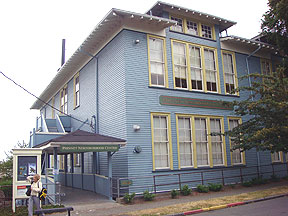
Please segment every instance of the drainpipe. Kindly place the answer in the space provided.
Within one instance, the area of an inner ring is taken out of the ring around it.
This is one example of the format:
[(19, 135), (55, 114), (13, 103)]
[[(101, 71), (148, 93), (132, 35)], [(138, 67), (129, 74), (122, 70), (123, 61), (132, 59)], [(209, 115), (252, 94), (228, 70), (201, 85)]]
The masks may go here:
[[(249, 84), (249, 87), (253, 86), (252, 85), (250, 75), (249, 77), (250, 73), (249, 64), (248, 59), (261, 49), (261, 45), (259, 45), (259, 47), (254, 51), (246, 57), (246, 62), (247, 72)], [(261, 173), (260, 158), (259, 151), (256, 149), (257, 162), (258, 172)], [(252, 89), (251, 91), (250, 89), (250, 95), (254, 94), (253, 93)], [(254, 98), (253, 95), (251, 99), (253, 102)]]
[[(94, 130), (95, 133), (99, 133), (99, 90), (99, 84), (98, 67), (98, 57), (95, 56), (90, 53), (85, 51), (80, 48), (78, 50), (84, 54), (85, 54), (91, 57), (91, 59), (95, 59), (95, 65), (96, 83), (96, 117), (95, 115), (91, 116), (95, 119)], [(100, 166), (99, 152), (96, 152), (97, 165), (96, 169), (96, 173), (99, 174)], [(93, 158), (95, 158), (95, 154), (93, 152)]]

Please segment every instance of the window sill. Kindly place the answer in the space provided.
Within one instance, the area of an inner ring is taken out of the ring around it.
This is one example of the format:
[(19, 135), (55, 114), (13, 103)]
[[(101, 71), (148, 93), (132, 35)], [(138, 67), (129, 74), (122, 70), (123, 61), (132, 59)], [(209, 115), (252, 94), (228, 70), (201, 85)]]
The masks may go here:
[(224, 165), (220, 166), (213, 166), (215, 167), (205, 166), (196, 168), (192, 167), (188, 167), (184, 168), (171, 170), (169, 169), (161, 169), (152, 171), (152, 173), (158, 173), (169, 172), (173, 172), (190, 171), (196, 171), (209, 170), (226, 169), (237, 168), (246, 167), (246, 165), (242, 164), (238, 164), (240, 165), (222, 166)]
[(149, 86), (149, 88), (156, 89), (160, 89), (174, 91), (188, 92), (197, 94), (214, 95), (221, 96), (225, 96), (235, 98), (240, 98), (240, 96), (236, 95), (231, 95), (227, 94), (229, 95), (218, 93), (208, 92), (196, 91), (185, 89), (180, 89), (174, 88), (176, 89), (162, 87), (154, 86)]
[(216, 42), (216, 39), (211, 39), (199, 36), (195, 35), (189, 34), (182, 32), (177, 31), (169, 29), (170, 32), (177, 33), (184, 35), (193, 37), (197, 38), (211, 41)]

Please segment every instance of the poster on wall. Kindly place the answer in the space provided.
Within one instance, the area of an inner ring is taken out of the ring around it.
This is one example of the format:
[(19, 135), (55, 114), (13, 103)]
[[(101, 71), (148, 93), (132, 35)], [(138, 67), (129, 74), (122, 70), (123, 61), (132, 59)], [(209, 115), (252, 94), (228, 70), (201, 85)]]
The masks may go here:
[(36, 174), (36, 163), (28, 163), (28, 174), (29, 176), (32, 175)]
[(26, 176), (27, 172), (27, 166), (19, 166), (19, 171), (18, 176), (22, 178)]
[(33, 175), (37, 173), (37, 156), (19, 156), (18, 159), (18, 165), (17, 170), (18, 168), (17, 177), (17, 181), (26, 181), (26, 178), (29, 176)]

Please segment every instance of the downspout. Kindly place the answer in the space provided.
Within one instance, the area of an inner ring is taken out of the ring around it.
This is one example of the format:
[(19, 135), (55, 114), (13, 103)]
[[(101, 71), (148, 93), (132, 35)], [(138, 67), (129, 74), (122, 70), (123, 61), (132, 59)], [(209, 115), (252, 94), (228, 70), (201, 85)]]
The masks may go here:
[[(95, 133), (99, 133), (99, 90), (99, 84), (98, 67), (98, 57), (97, 57), (93, 55), (88, 52), (85, 51), (80, 48), (78, 50), (84, 54), (85, 54), (91, 57), (91, 59), (89, 60), (95, 59), (95, 65), (96, 83), (96, 116), (94, 115), (91, 117), (95, 118), (94, 131)], [(96, 152), (97, 164), (96, 170), (97, 172), (95, 173), (99, 174), (100, 166), (99, 162), (100, 162), (99, 156), (99, 152)]]
[[(259, 47), (254, 51), (246, 57), (246, 62), (247, 72), (249, 84), (249, 87), (252, 87), (251, 78), (249, 75), (250, 75), (250, 72), (248, 59), (257, 52), (261, 49), (261, 45), (259, 45)], [(261, 173), (260, 159), (260, 155), (258, 150), (256, 149), (257, 162), (258, 172)], [(253, 92), (254, 91), (250, 90), (250, 95), (252, 96), (251, 100), (253, 101), (254, 99), (253, 95), (252, 97)]]

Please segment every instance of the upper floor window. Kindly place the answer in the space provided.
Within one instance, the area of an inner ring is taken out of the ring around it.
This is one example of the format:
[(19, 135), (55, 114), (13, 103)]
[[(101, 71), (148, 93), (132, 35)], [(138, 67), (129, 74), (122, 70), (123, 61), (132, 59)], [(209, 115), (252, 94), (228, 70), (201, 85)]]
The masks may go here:
[(216, 48), (210, 48), (177, 41), (172, 40), (172, 45), (173, 68), (174, 72), (174, 87), (179, 88), (193, 90), (205, 91), (214, 92), (220, 92), (219, 85), (219, 74), (217, 60), (217, 53)]
[(66, 85), (61, 91), (60, 94), (60, 111), (65, 114), (68, 114), (68, 89)]
[(198, 24), (195, 22), (194, 22), (187, 20), (186, 25), (187, 23), (187, 33), (190, 34), (199, 36), (198, 28)]
[(178, 23), (175, 25), (170, 27), (171, 30), (179, 32), (183, 32), (183, 33), (192, 35), (199, 36), (204, 38), (216, 40), (215, 32), (214, 30), (214, 26), (212, 25), (205, 24), (198, 21), (191, 20), (184, 17), (179, 17), (172, 15), (171, 14), (170, 19), (175, 21)]
[(75, 75), (74, 80), (74, 108), (78, 107), (80, 104), (80, 86), (79, 77), (79, 73)]
[[(242, 151), (240, 149), (236, 149), (231, 152), (231, 161), (232, 165), (242, 164), (246, 163), (244, 161), (244, 152), (240, 152)], [(229, 130), (232, 130), (240, 124), (241, 119), (239, 118), (228, 118), (228, 124)], [(233, 143), (233, 138), (230, 137), (230, 149), (232, 149), (235, 145), (234, 141)]]
[(214, 50), (206, 48), (204, 50), (205, 65), (206, 79), (206, 83), (207, 91), (216, 92), (217, 92), (217, 79), (218, 81), (216, 65), (215, 54)]
[(151, 114), (151, 121), (152, 137), (153, 159), (153, 169), (165, 169), (170, 168), (172, 167), (172, 163), (170, 162), (171, 156), (172, 158), (171, 149), (170, 130), (169, 123), (170, 125), (170, 118), (168, 114), (160, 114), (155, 113)]
[(203, 78), (201, 52), (201, 48), (196, 46), (189, 45), (189, 50), (190, 64), (191, 82), (192, 90), (203, 90)]
[[(226, 94), (232, 94), (232, 93), (237, 87), (237, 79), (235, 65), (235, 60), (234, 53), (222, 52), (223, 62), (224, 71), (225, 89)], [(234, 94), (237, 94), (235, 91)]]
[(183, 20), (181, 18), (171, 17), (171, 19), (177, 22), (177, 24), (173, 26), (171, 26), (171, 30), (178, 31), (179, 32), (183, 32)]
[(148, 50), (149, 59), (150, 81), (150, 85), (160, 86), (167, 87), (167, 75), (166, 62), (165, 47), (164, 43), (165, 41), (163, 38), (148, 36), (148, 46), (149, 52)]
[(202, 37), (209, 38), (207, 39), (211, 39), (213, 38), (212, 27), (207, 25), (202, 24), (201, 26), (202, 32)]
[(265, 59), (261, 60), (261, 66), (262, 74), (265, 75), (271, 75), (272, 71), (272, 69), (271, 62), (268, 60), (263, 60)]
[(174, 66), (175, 84), (176, 88), (183, 88), (187, 89), (187, 68), (186, 53), (186, 49), (185, 44), (176, 42), (174, 42), (173, 45), (173, 58)]

